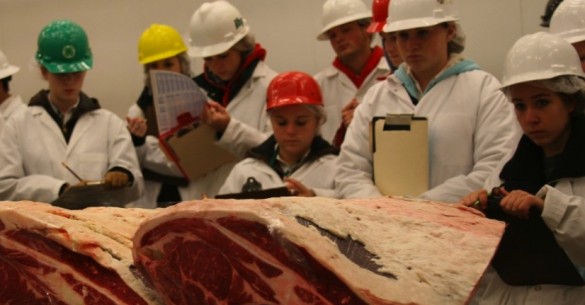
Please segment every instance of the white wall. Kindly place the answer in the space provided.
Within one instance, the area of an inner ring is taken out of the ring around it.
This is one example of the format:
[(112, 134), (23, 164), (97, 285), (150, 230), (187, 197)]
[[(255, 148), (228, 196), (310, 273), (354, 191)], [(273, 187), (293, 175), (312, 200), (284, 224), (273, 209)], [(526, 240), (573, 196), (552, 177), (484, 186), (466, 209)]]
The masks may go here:
[[(95, 60), (94, 68), (87, 76), (84, 91), (90, 95), (98, 98), (104, 108), (110, 109), (123, 117), (129, 107), (137, 98), (142, 86), (142, 69), (137, 60), (137, 42), (140, 35), (151, 23), (162, 23), (172, 25), (187, 37), (189, 20), (192, 14), (204, 1), (198, 0), (0, 0), (0, 47), (13, 64), (20, 66), (23, 70), (13, 78), (12, 91), (21, 94), (26, 101), (39, 90), (46, 86), (37, 69), (30, 68), (36, 49), (37, 35), (44, 25), (55, 19), (70, 19), (82, 25), (88, 33)], [(267, 62), (276, 71), (301, 70), (313, 74), (331, 63), (334, 55), (328, 43), (318, 41), (314, 38), (320, 29), (320, 9), (325, 0), (231, 0), (241, 11), (249, 23), (258, 40), (268, 51)], [(504, 55), (516, 39), (525, 34), (540, 30), (540, 16), (544, 11), (546, 0), (455, 0), (459, 9), (461, 24), (468, 38), (465, 54), (479, 63), (481, 67), (499, 77)], [(195, 72), (201, 72), (202, 61), (198, 60), (193, 63)], [(365, 0), (369, 8), (372, 0)]]

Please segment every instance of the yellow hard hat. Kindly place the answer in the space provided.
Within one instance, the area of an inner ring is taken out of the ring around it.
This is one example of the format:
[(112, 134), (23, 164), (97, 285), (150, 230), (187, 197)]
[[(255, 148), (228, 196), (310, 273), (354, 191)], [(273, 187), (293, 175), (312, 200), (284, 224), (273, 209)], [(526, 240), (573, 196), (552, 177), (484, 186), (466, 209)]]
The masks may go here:
[(156, 24), (152, 24), (149, 28), (144, 31), (141, 36), (138, 45), (138, 57), (140, 64), (146, 64), (175, 56), (188, 50), (187, 47), (178, 31), (168, 25)]

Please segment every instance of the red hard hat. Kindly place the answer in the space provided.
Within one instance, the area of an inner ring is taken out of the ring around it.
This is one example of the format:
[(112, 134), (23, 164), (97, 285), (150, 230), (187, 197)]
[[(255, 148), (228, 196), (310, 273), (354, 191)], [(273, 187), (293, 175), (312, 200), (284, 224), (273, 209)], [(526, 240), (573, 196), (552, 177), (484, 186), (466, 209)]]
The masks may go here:
[(323, 102), (321, 92), (318, 84), (313, 77), (303, 72), (294, 71), (282, 73), (275, 77), (270, 83), (267, 92), (267, 104), (266, 109), (268, 110), (279, 107), (299, 104), (323, 106)]
[(388, 11), (390, 0), (373, 0), (372, 5), (373, 16), (372, 21), (368, 28), (367, 27), (367, 32), (372, 33), (376, 33), (381, 32), (386, 23), (386, 20), (388, 16)]

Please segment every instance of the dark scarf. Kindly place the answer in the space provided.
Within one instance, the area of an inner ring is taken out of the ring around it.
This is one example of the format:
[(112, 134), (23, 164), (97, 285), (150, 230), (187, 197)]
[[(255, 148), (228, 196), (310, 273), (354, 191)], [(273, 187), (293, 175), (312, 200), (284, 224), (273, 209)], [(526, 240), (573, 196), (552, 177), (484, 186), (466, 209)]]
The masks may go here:
[(146, 86), (144, 86), (142, 91), (137, 101), (137, 105), (144, 111), (148, 107), (152, 107), (154, 106), (154, 102), (152, 93), (150, 89)]
[[(486, 211), (486, 217), (505, 220), (508, 224), (499, 248), (492, 262), (495, 269), (503, 280), (510, 285), (533, 285), (544, 284), (567, 285), (584, 285), (585, 283), (564, 251), (558, 244), (551, 230), (547, 227), (539, 213), (531, 213), (530, 219), (521, 219), (508, 215), (496, 207)], [(581, 177), (585, 176), (585, 116), (581, 115), (572, 119), (572, 128), (564, 151), (559, 155), (552, 158), (553, 166), (545, 167), (545, 157), (542, 149), (525, 136), (522, 137), (515, 153), (511, 160), (506, 164), (500, 175), (505, 187), (508, 191), (519, 189), (534, 194), (546, 184), (554, 185), (558, 179)]]
[(203, 89), (206, 91), (209, 98), (220, 103), (225, 107), (234, 99), (246, 83), (252, 76), (255, 69), (259, 62), (264, 60), (266, 55), (266, 50), (262, 48), (259, 44), (256, 44), (254, 49), (248, 54), (244, 55), (243, 62), (232, 79), (226, 82), (222, 81), (216, 76), (206, 67), (204, 67), (204, 73), (194, 78), (195, 82)]
[[(275, 145), (277, 144), (274, 135), (271, 135), (268, 139), (258, 146), (248, 151), (247, 156), (248, 157), (260, 160), (270, 166), (280, 177), (282, 180), (293, 172), (291, 172), (286, 175), (279, 162), (274, 162), (276, 156)], [(320, 136), (316, 136), (312, 141), (308, 155), (304, 158), (299, 166), (305, 164), (315, 161), (321, 157), (329, 154), (338, 155), (339, 151), (338, 149), (332, 146)]]
[(33, 96), (29, 102), (29, 106), (41, 106), (46, 110), (59, 127), (62, 132), (67, 143), (69, 142), (75, 126), (79, 118), (86, 113), (99, 109), (100, 107), (98, 100), (94, 98), (91, 98), (82, 92), (80, 94), (79, 103), (73, 112), (70, 120), (64, 124), (61, 115), (54, 110), (49, 100), (48, 96), (49, 90), (41, 90), (34, 96)]

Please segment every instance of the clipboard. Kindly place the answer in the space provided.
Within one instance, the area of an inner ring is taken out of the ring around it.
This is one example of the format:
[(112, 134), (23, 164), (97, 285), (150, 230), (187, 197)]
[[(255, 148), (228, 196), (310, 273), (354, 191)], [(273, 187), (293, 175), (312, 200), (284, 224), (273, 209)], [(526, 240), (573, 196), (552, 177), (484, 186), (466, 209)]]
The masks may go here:
[(279, 188), (274, 188), (263, 190), (237, 193), (223, 194), (214, 196), (217, 199), (264, 199), (276, 197), (285, 197), (292, 196), (291, 192), (285, 187), (277, 187)]
[(429, 189), (429, 155), (428, 122), (425, 117), (416, 117), (411, 114), (389, 114), (385, 117), (373, 117), (371, 126), (370, 141), (373, 158), (373, 177), (374, 183), (383, 195), (402, 196), (417, 196)]
[(113, 188), (102, 181), (90, 181), (85, 185), (74, 185), (69, 188), (54, 201), (50, 204), (60, 207), (73, 210), (78, 209), (82, 209), (94, 206), (108, 206), (123, 207), (125, 203), (118, 199), (121, 195), (128, 187), (118, 188)]
[(208, 125), (201, 124), (197, 126), (190, 125), (174, 129), (167, 133), (160, 136), (159, 141), (162, 148), (165, 153), (178, 167), (184, 176), (191, 180), (194, 180), (228, 163), (240, 159), (230, 152), (216, 145), (215, 140), (216, 131)]

